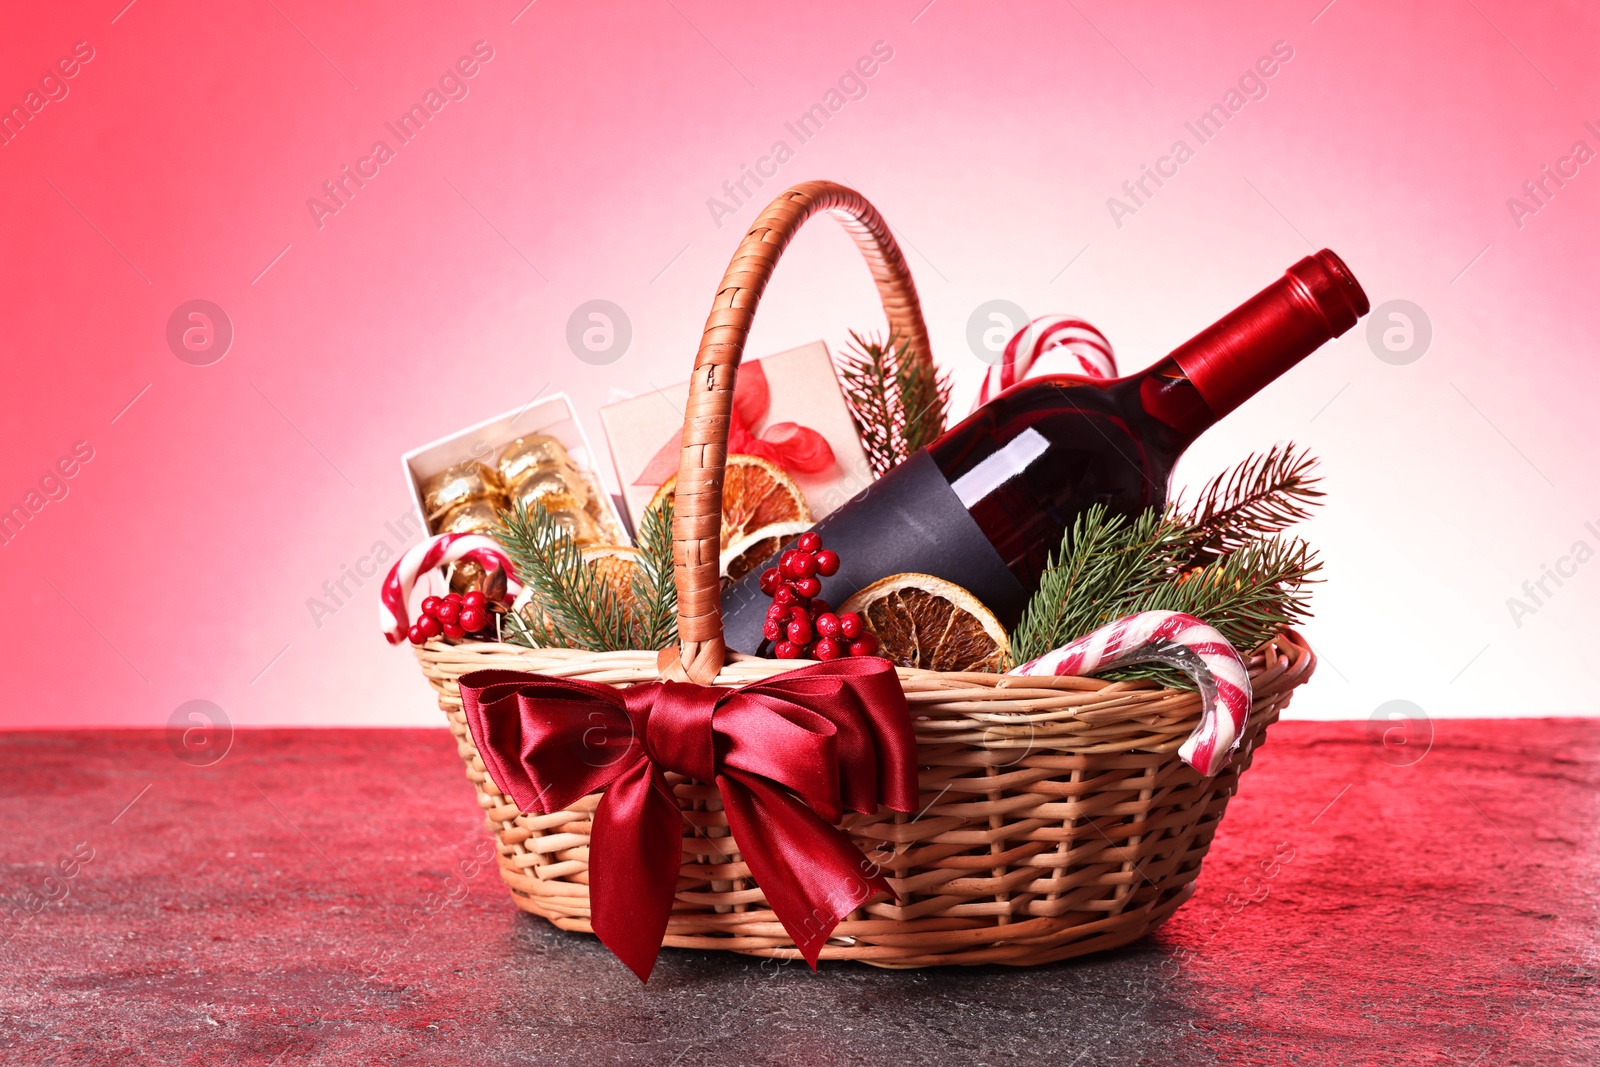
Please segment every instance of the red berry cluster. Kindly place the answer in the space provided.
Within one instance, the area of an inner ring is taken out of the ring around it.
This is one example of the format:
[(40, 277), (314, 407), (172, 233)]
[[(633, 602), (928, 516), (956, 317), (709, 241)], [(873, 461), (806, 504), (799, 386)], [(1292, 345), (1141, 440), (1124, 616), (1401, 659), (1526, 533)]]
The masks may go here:
[(448, 641), (461, 641), (469, 634), (476, 634), (488, 624), (489, 615), (487, 596), (480, 590), (471, 590), (464, 594), (453, 592), (444, 597), (430, 596), (424, 599), (421, 606), (422, 616), (409, 628), (408, 639), (416, 646), (442, 634)]
[(774, 598), (763, 627), (764, 638), (773, 643), (773, 655), (780, 659), (810, 658), (827, 661), (847, 656), (869, 656), (878, 652), (878, 640), (867, 631), (860, 615), (854, 611), (836, 614), (820, 596), (821, 578), (836, 574), (841, 563), (836, 552), (822, 548), (821, 536), (813, 531), (801, 535), (794, 548), (783, 552), (778, 565), (763, 571), (758, 582), (761, 591)]

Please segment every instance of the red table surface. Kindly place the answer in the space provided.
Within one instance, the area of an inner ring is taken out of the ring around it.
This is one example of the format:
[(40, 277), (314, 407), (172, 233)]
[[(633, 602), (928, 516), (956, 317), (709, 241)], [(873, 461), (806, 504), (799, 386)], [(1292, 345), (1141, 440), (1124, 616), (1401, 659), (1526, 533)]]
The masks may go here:
[(0, 931), (0, 1062), (23, 1064), (963, 1063), (1150, 1064), (1358, 1063), (1555, 1064), (1600, 1062), (1596, 895), (1600, 722), (1580, 720), (1439, 721), (1404, 750), (1381, 745), (1363, 722), (1277, 724), (1226, 817), (1193, 899), (1160, 931), (1129, 949), (1053, 966), (897, 972), (826, 963), (820, 972), (726, 954), (668, 950), (644, 987), (590, 937), (564, 933), (514, 909), (485, 856), (483, 824), (449, 735), (441, 730), (241, 730), (224, 760), (200, 769), (177, 761), (160, 731), (73, 731), (0, 734), (0, 860), (9, 912)]

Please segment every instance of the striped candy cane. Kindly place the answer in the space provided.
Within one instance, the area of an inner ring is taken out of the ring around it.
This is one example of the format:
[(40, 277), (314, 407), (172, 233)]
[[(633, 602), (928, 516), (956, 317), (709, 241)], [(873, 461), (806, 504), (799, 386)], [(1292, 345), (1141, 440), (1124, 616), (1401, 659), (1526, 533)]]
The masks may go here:
[(1203, 697), (1202, 721), (1180, 748), (1180, 757), (1208, 777), (1222, 768), (1239, 742), (1252, 702), (1249, 674), (1239, 654), (1219, 632), (1196, 617), (1172, 611), (1147, 611), (1123, 618), (1010, 671), (1014, 675), (1084, 676), (1137, 662), (1162, 662), (1181, 668), (1194, 679)]
[(1034, 374), (1070, 374), (1107, 380), (1118, 376), (1117, 367), (1110, 342), (1091, 324), (1074, 316), (1052, 315), (1032, 320), (1010, 340), (1005, 349), (1000, 364), (989, 369), (975, 406), (982, 405), (1012, 386)]
[(405, 639), (410, 624), (409, 603), (418, 578), (437, 568), (456, 561), (473, 561), (487, 571), (498, 568), (506, 574), (507, 596), (515, 596), (522, 588), (515, 578), (510, 561), (498, 543), (482, 534), (451, 533), (433, 537), (414, 546), (402, 555), (390, 570), (381, 587), (381, 623), (388, 643), (398, 644)]

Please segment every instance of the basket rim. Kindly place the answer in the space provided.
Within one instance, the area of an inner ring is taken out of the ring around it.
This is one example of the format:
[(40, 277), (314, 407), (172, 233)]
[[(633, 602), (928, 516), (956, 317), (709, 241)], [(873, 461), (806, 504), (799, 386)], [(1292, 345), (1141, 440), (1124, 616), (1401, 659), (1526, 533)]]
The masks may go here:
[[(962, 740), (962, 728), (993, 731), (1011, 724), (1078, 730), (1156, 718), (1171, 724), (1198, 717), (1202, 703), (1199, 692), (1162, 687), (1151, 681), (1114, 681), (1097, 678), (936, 672), (899, 666), (895, 669), (920, 735), (950, 731), (950, 742)], [(492, 642), (472, 642), (452, 646), (435, 639), (411, 649), (424, 673), (441, 694), (454, 697), (459, 678), (480, 669), (518, 669), (557, 677), (574, 676), (621, 687), (662, 679), (655, 652), (636, 650), (601, 652), (563, 648), (535, 648)], [(1300, 632), (1287, 627), (1245, 659), (1252, 686), (1252, 708), (1259, 707), (1308, 680), (1318, 663), (1314, 650)], [(712, 684), (729, 689), (753, 683), (815, 662), (741, 656), (727, 661)]]

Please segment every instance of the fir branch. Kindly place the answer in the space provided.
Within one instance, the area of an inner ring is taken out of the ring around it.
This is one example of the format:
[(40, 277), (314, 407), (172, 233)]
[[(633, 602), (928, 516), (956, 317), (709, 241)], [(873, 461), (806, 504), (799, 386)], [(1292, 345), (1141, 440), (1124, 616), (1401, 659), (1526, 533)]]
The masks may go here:
[(520, 627), (513, 624), (511, 637), (544, 644), (604, 651), (629, 648), (632, 637), (628, 608), (618, 591), (600, 578), (594, 567), (585, 562), (570, 536), (542, 506), (519, 503), (512, 511), (502, 514), (496, 534), (518, 574), (530, 590), (530, 599)]
[(1194, 529), (1189, 561), (1195, 565), (1206, 565), (1267, 535), (1274, 534), (1307, 517), (1324, 495), (1320, 490), (1315, 458), (1291, 442), (1253, 455), (1206, 483), (1192, 509), (1179, 502), (1173, 507)]
[[(1194, 615), (1218, 630), (1241, 655), (1247, 657), (1285, 627), (1299, 623), (1309, 616), (1309, 584), (1315, 582), (1321, 565), (1314, 550), (1300, 538), (1272, 536), (1249, 543), (1203, 567), (1186, 573), (1181, 580), (1161, 583), (1126, 599), (1117, 612), (1118, 617), (1143, 611), (1168, 610)], [(1162, 664), (1138, 664), (1105, 673), (1106, 677), (1117, 679), (1152, 678), (1172, 688), (1194, 689), (1193, 682), (1181, 670)]]
[(1125, 600), (1175, 579), (1190, 539), (1188, 528), (1150, 509), (1131, 521), (1123, 516), (1111, 516), (1104, 505), (1094, 505), (1076, 520), (1041, 577), (1041, 582), (1010, 639), (1014, 662), (1027, 662), (1126, 614), (1118, 609)]
[(886, 342), (851, 332), (852, 347), (840, 357), (838, 366), (842, 389), (859, 437), (875, 473), (881, 475), (935, 439), (945, 430), (950, 390), (949, 376), (939, 373), (929, 360), (892, 337)]
[[(1177, 610), (1198, 617), (1221, 632), (1241, 653), (1247, 655), (1283, 628), (1303, 620), (1309, 612), (1307, 584), (1315, 580), (1320, 564), (1312, 548), (1297, 538), (1258, 536), (1198, 568), (1187, 563), (1202, 530), (1170, 512), (1164, 515), (1150, 509), (1130, 521), (1097, 505), (1074, 522), (1011, 638), (1012, 660), (1024, 663), (1122, 617), (1148, 610)], [(1193, 689), (1193, 682), (1180, 671), (1162, 664), (1142, 664), (1102, 673), (1116, 679), (1151, 678), (1174, 688)]]
[(895, 363), (901, 422), (901, 440), (906, 458), (930, 444), (945, 432), (951, 386), (948, 375), (939, 373), (930, 360), (910, 350), (909, 345), (901, 345), (896, 351)]
[(887, 348), (874, 342), (866, 341), (852, 331), (853, 348), (840, 357), (838, 365), (843, 393), (861, 443), (875, 474), (880, 475), (898, 463), (889, 385), (893, 375)]
[(633, 602), (634, 648), (649, 650), (664, 648), (677, 641), (677, 592), (674, 576), (672, 528), (674, 502), (670, 494), (656, 507), (647, 510), (640, 524), (638, 547), (640, 559), (632, 574), (630, 590)]

